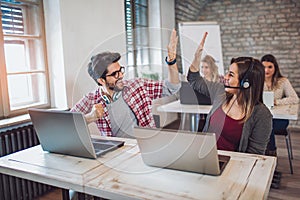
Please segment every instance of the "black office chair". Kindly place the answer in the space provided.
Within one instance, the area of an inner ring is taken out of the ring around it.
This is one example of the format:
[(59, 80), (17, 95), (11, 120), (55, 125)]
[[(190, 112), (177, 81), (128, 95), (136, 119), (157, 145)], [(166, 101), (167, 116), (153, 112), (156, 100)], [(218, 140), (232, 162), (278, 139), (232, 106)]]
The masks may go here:
[(293, 174), (293, 169), (292, 162), (293, 156), (292, 149), (291, 140), (290, 133), (288, 129), (281, 129), (283, 130), (278, 130), (273, 133), (276, 135), (286, 136), (285, 137), (287, 150), (288, 151), (288, 155), (290, 167), (290, 173)]

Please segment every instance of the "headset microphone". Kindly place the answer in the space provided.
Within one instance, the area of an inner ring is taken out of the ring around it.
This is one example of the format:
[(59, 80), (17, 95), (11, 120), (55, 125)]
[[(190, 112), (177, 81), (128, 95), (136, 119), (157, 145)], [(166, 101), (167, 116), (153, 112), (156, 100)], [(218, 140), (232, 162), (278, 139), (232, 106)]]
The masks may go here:
[(224, 85), (225, 88), (240, 89), (242, 87), (239, 86), (234, 86)]

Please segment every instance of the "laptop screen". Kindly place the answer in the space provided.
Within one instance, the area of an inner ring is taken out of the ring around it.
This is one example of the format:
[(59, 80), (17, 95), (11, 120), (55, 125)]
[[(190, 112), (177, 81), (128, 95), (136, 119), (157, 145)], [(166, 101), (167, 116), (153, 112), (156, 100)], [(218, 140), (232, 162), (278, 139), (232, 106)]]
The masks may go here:
[[(95, 158), (101, 154), (95, 152), (95, 149), (91, 139), (89, 130), (82, 113), (78, 113), (66, 111), (49, 110), (37, 109), (29, 109), (29, 114), (31, 118), (32, 122), (41, 145), (44, 151), (50, 152), (81, 157), (91, 158)], [(102, 154), (114, 149), (124, 144), (124, 141), (112, 141), (106, 140), (102, 143), (99, 141), (95, 142), (96, 148), (100, 150)]]

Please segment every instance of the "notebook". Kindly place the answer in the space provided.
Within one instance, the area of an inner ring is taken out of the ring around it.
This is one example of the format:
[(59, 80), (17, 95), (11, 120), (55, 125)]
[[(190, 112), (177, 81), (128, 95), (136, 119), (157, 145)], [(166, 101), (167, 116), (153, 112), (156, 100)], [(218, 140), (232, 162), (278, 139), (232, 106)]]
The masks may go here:
[(134, 136), (136, 137), (141, 154), (144, 163), (150, 166), (193, 172), (212, 175), (220, 175), (225, 168), (230, 159), (230, 156), (219, 155), (216, 146), (216, 141), (215, 134), (211, 133), (197, 133), (179, 130), (155, 129), (135, 127), (134, 130)]
[(188, 82), (183, 81), (181, 82), (180, 95), (180, 102), (181, 104), (196, 105), (211, 105), (211, 102), (210, 97), (206, 96), (207, 95), (202, 94), (195, 90), (193, 90)]
[(124, 141), (120, 141), (101, 139), (91, 139), (89, 130), (82, 113), (71, 112), (67, 111), (59, 111), (51, 110), (35, 109), (31, 108), (33, 109), (29, 109), (29, 114), (41, 145), (44, 151), (55, 153), (75, 156), (95, 159), (95, 158), (124, 145)]
[(266, 106), (270, 109), (270, 108), (274, 107), (274, 92), (272, 91), (264, 91), (263, 94), (263, 101)]

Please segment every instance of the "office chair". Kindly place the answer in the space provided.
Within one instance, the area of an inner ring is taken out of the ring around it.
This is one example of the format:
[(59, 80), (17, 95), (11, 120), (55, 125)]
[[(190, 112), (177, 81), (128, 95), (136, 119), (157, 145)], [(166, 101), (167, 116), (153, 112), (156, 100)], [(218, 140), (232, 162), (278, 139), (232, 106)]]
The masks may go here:
[(290, 131), (289, 133), (288, 129), (281, 129), (283, 130), (278, 130), (273, 133), (276, 135), (278, 135), (285, 136), (287, 151), (288, 151), (288, 155), (290, 167), (290, 173), (293, 174), (293, 170), (292, 161), (293, 157), (292, 148), (291, 142)]

